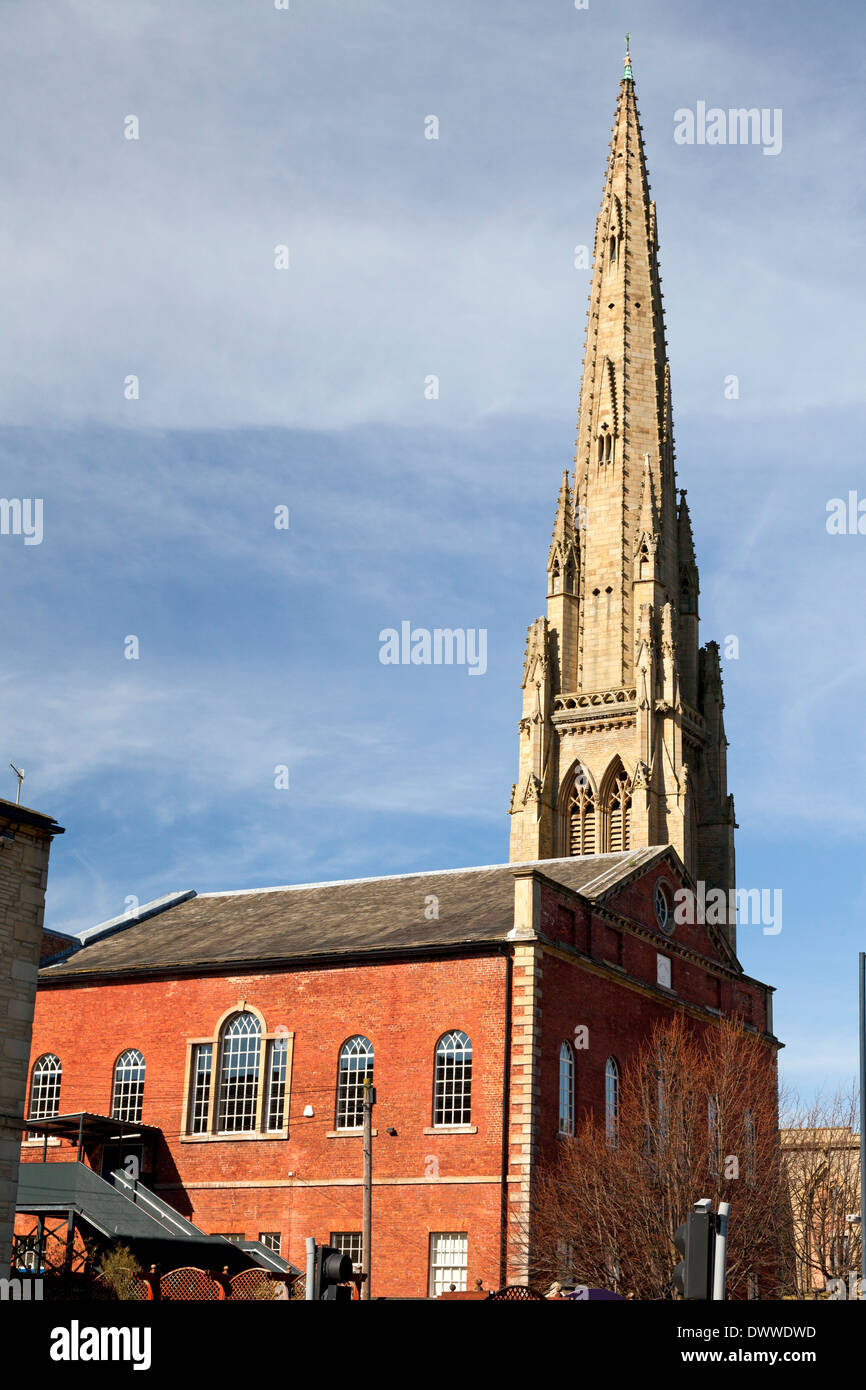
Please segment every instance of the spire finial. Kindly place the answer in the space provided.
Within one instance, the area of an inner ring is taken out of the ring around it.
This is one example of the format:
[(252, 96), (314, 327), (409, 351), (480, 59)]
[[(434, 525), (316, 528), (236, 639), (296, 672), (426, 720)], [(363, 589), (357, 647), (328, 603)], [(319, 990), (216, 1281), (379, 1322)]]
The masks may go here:
[(626, 41), (626, 50), (623, 77), (624, 80), (633, 80), (630, 55), (630, 34), (627, 32), (625, 37)]

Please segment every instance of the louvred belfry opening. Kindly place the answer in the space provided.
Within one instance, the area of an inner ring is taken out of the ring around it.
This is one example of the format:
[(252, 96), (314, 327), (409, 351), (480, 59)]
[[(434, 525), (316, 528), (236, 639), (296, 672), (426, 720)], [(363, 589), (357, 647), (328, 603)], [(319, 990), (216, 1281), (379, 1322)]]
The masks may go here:
[(610, 852), (618, 852), (631, 848), (630, 832), (631, 810), (631, 793), (628, 777), (621, 765), (611, 778), (607, 806), (608, 836), (608, 848)]
[(596, 810), (593, 792), (582, 769), (578, 767), (575, 772), (574, 781), (569, 801), (568, 813), (569, 819), (569, 847), (571, 855), (588, 855), (596, 852)]

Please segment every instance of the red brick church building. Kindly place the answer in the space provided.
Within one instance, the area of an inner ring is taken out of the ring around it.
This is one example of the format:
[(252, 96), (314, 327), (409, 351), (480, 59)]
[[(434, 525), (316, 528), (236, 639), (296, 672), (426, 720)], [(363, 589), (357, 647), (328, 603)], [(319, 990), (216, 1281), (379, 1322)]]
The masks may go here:
[(362, 1191), (361, 1097), (365, 1076), (374, 1080), (372, 1294), (406, 1296), (526, 1281), (529, 1265), (523, 1240), (533, 1175), (585, 1109), (615, 1130), (621, 1077), (652, 1025), (679, 1010), (704, 1026), (736, 1013), (774, 1049), (770, 988), (745, 974), (736, 954), (735, 921), (727, 912), (716, 925), (676, 921), (673, 898), (680, 888), (733, 889), (733, 804), (727, 792), (718, 647), (698, 647), (698, 574), (685, 495), (677, 496), (654, 204), (650, 199), (630, 62), (626, 59), (597, 230), (574, 475), (563, 480), (548, 563), (548, 611), (528, 631), (510, 864), (353, 881), (223, 893), (180, 894), (83, 935), (81, 948), (42, 968), (34, 1025), (29, 1110), (34, 1132), (63, 1116), (111, 1116), (124, 1127), (120, 1143), (105, 1125), (81, 1121), (78, 1140), (60, 1123), (49, 1140), (25, 1139), (24, 1163), (76, 1158), (104, 1174), (130, 1163), (148, 1187), (206, 1232), (265, 1242), (302, 1269), (306, 1236), (339, 1244), (361, 1263)]

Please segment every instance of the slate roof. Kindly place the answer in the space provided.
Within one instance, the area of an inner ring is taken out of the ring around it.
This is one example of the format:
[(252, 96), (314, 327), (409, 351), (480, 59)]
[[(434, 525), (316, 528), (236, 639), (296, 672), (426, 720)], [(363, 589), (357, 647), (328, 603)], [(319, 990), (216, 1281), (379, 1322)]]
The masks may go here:
[[(664, 855), (669, 847), (655, 846), (611, 855), (599, 855), (349, 881), (168, 898), (166, 909), (118, 929), (115, 923), (106, 924), (107, 935), (94, 937), (93, 929), (81, 935), (89, 940), (71, 958), (43, 969), (39, 979), (44, 983), (98, 973), (145, 973), (260, 962), (317, 960), (385, 951), (445, 948), (463, 944), (505, 941), (514, 921), (514, 872), (521, 868), (535, 868), (547, 877), (596, 901), (619, 881)], [(425, 907), (432, 894), (438, 899), (438, 918), (425, 918)]]

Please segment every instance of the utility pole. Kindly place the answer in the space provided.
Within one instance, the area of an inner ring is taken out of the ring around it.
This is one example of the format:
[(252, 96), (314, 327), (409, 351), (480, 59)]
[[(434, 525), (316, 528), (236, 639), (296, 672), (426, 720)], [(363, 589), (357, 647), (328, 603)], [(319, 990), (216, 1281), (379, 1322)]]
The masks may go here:
[(361, 1290), (361, 1300), (370, 1300), (371, 1270), (372, 1189), (372, 1121), (373, 1107), (376, 1102), (376, 1093), (371, 1077), (365, 1076), (363, 1083), (363, 1205), (362, 1228), (363, 1270), (365, 1277)]
[(862, 1300), (866, 1295), (866, 952), (859, 952), (859, 1002), (860, 1088), (860, 1230), (861, 1255), (861, 1284), (859, 1296)]

